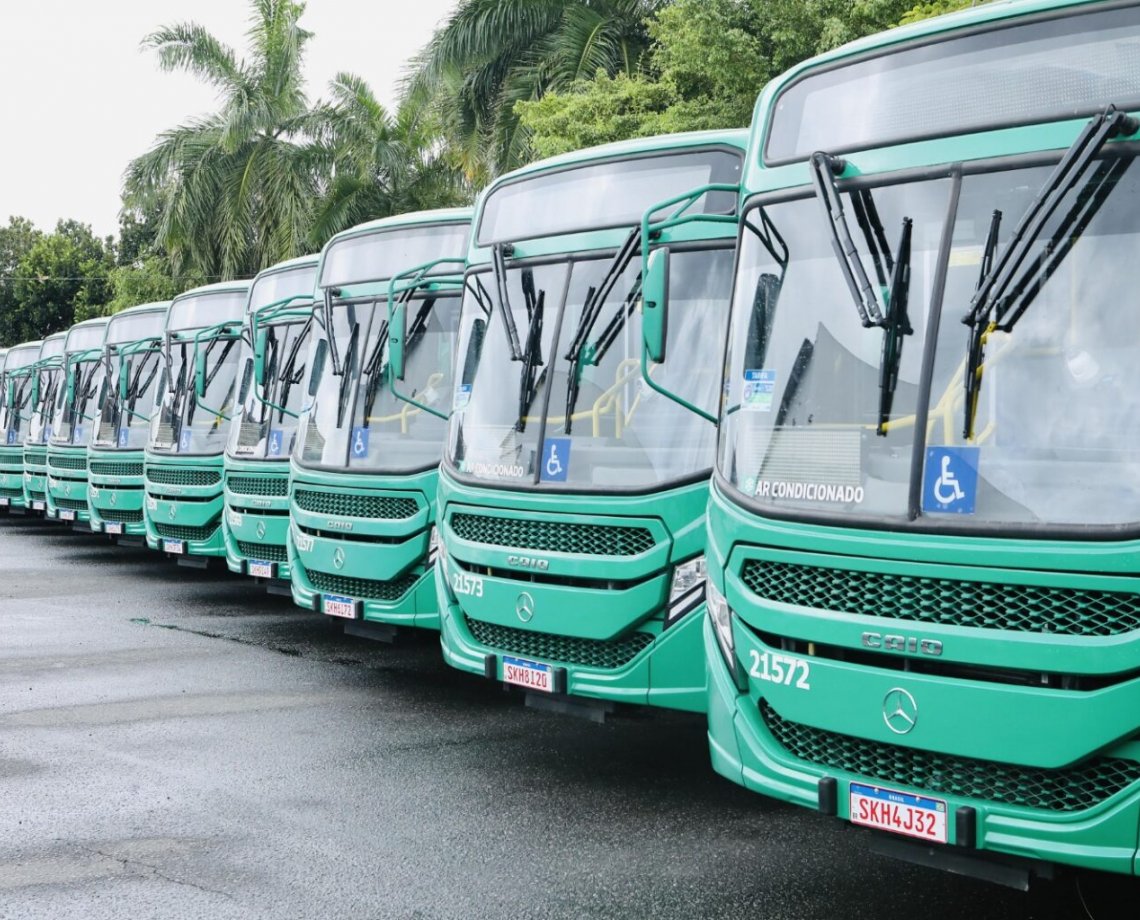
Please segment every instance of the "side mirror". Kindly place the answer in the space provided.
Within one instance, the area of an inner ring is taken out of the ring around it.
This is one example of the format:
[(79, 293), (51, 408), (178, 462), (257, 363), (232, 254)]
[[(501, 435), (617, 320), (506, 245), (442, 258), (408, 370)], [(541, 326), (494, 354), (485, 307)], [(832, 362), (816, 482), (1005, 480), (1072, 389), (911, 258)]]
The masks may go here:
[(318, 341), (313, 359), (313, 365), (309, 380), (307, 393), (311, 397), (315, 396), (319, 387), (320, 381), (323, 374), (328, 353), (328, 341), (323, 338)]
[(667, 311), (669, 251), (665, 249), (657, 249), (650, 254), (642, 285), (643, 313), (642, 322), (644, 345), (649, 358), (655, 363), (660, 363), (665, 360), (667, 332)]
[(206, 353), (204, 349), (196, 348), (195, 353), (195, 386), (197, 397), (204, 397), (206, 392)]
[(264, 386), (266, 382), (266, 366), (265, 362), (268, 343), (268, 329), (263, 327), (258, 329), (254, 342), (253, 359), (254, 376), (258, 386)]
[(395, 379), (403, 380), (404, 376), (406, 327), (406, 304), (401, 302), (389, 307), (388, 349), (388, 363)]

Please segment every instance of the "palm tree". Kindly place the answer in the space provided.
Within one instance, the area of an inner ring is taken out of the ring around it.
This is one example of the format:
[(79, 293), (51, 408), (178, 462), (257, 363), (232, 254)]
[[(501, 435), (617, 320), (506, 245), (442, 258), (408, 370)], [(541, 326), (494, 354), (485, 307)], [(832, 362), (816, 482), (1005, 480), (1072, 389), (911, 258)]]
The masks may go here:
[(311, 244), (317, 249), (336, 232), (367, 220), (412, 211), (463, 204), (471, 200), (473, 190), (445, 152), (423, 106), (403, 105), (393, 117), (359, 76), (341, 72), (330, 84), (331, 100), (315, 109), (312, 120), (319, 125), (320, 145), (323, 152), (323, 169), (330, 177), (316, 206), (311, 231)]
[(525, 161), (528, 154), (525, 134), (520, 129), (514, 105), (517, 101), (535, 99), (548, 90), (566, 89), (575, 80), (592, 77), (600, 69), (610, 75), (636, 73), (649, 43), (645, 20), (668, 0), (461, 0), (454, 14), (415, 59), (406, 88), (407, 104), (432, 103), (450, 146), (468, 174), (477, 183)]
[(312, 123), (302, 77), (303, 50), (311, 34), (297, 24), (306, 4), (292, 0), (252, 0), (247, 57), (239, 60), (234, 51), (197, 24), (187, 23), (163, 27), (146, 37), (142, 46), (155, 50), (163, 71), (183, 70), (218, 88), (221, 109), (161, 133), (152, 149), (129, 164), (123, 197), (127, 201), (163, 201), (156, 241), (170, 256), (175, 271), (192, 269), (212, 279), (245, 276), (306, 250), (314, 202), (319, 191), (318, 154), (310, 140)]

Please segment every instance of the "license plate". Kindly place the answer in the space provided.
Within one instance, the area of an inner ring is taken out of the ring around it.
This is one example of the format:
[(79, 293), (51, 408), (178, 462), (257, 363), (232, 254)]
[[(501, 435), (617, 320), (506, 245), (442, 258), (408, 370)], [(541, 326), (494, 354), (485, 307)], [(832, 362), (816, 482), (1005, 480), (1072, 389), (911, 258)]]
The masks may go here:
[(123, 534), (123, 526), (121, 522), (106, 521), (103, 526), (104, 532), (108, 534), (119, 535)]
[(503, 656), (503, 682), (532, 690), (549, 693), (553, 692), (553, 670), (552, 666), (509, 656)]
[(247, 571), (250, 576), (264, 578), (274, 578), (274, 563), (256, 560), (248, 560), (247, 565)]
[(882, 788), (853, 783), (849, 786), (851, 823), (883, 830), (932, 842), (947, 843), (947, 805), (945, 801)]
[(76, 518), (76, 511), (69, 509), (59, 509), (58, 515), (60, 520), (69, 521), (74, 521)]
[(31, 504), (32, 510), (39, 511), (44, 511), (46, 507), (45, 502), (41, 500), (33, 500)]
[(10, 507), (10, 499), (6, 497), (0, 497), (0, 507)]
[(357, 619), (357, 605), (356, 601), (348, 597), (324, 594), (322, 598), (322, 610), (327, 615), (350, 619)]
[(163, 544), (163, 548), (166, 552), (174, 554), (185, 554), (185, 542), (181, 540), (164, 539)]

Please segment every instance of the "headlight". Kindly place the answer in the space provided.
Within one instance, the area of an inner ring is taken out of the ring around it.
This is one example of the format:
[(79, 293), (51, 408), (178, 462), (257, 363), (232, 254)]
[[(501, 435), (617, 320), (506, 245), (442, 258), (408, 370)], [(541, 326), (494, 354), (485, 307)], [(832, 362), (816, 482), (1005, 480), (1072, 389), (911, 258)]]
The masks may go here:
[(665, 625), (669, 625), (697, 607), (704, 600), (707, 571), (706, 557), (701, 555), (675, 567), (670, 588), (669, 606)]
[(734, 666), (734, 643), (732, 631), (732, 614), (725, 597), (717, 589), (711, 581), (706, 585), (707, 605), (708, 613), (712, 621), (717, 640), (727, 664), (732, 670)]

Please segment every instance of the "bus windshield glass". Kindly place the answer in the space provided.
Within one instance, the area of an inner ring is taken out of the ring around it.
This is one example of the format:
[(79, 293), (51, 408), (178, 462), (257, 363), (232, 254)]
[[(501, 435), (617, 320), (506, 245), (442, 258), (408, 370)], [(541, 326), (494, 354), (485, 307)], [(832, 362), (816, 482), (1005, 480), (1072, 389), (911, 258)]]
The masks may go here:
[[(742, 159), (740, 151), (706, 149), (676, 151), (568, 168), (504, 183), (489, 193), (481, 211), (477, 240), (480, 246), (588, 230), (636, 225), (647, 208), (659, 202), (707, 184), (739, 184)], [(731, 213), (735, 205), (735, 194), (719, 192), (701, 197), (690, 209), (690, 213)]]
[(16, 446), (23, 444), (32, 392), (32, 380), (34, 376), (28, 369), (38, 358), (40, 346), (36, 345), (24, 348), (13, 347), (8, 353), (5, 366), (3, 399), (0, 404), (0, 446)]
[(304, 305), (304, 295), (311, 295), (314, 290), (317, 266), (314, 262), (286, 270), (266, 273), (257, 278), (253, 286), (249, 300), (249, 311), (252, 312), (277, 302), (290, 298), (289, 307)]
[[(222, 453), (228, 433), (228, 420), (236, 405), (239, 356), (241, 348), (240, 322), (244, 312), (246, 293), (239, 290), (200, 295), (173, 304), (168, 322), (159, 390), (160, 402), (153, 418), (148, 448), (154, 451), (201, 455), (216, 455)], [(216, 326), (224, 322), (232, 323), (229, 329), (200, 338), (198, 346), (205, 354), (205, 390), (199, 395), (196, 390), (195, 335), (198, 329)], [(199, 323), (198, 327), (171, 326), (177, 322), (185, 322), (192, 318)]]
[[(92, 439), (92, 446), (100, 449), (141, 450), (145, 447), (162, 365), (160, 344), (142, 347), (147, 340), (160, 340), (165, 326), (165, 310), (153, 311), (115, 316), (109, 322), (104, 350), (104, 374), (109, 367), (110, 376), (105, 379), (104, 394), (98, 401), (98, 417)], [(126, 399), (120, 397), (120, 374), (126, 379)]]
[[(83, 445), (91, 432), (91, 424), (94, 420), (92, 413), (101, 395), (104, 376), (104, 366), (100, 355), (106, 329), (106, 323), (78, 326), (69, 331), (65, 347), (66, 362), (62, 378), (62, 385), (57, 388), (50, 424), (50, 442), (57, 445)], [(74, 380), (73, 388), (68, 385), (69, 380)], [(82, 355), (84, 360), (77, 360)]]
[[(1140, 216), (1132, 205), (1140, 191), (1140, 172), (1129, 156), (1106, 156), (1090, 164), (1033, 241), (1025, 263), (1037, 272), (1010, 286), (1011, 303), (1022, 311), (1014, 329), (987, 333), (973, 438), (964, 436), (967, 327), (960, 321), (968, 313), (992, 236), (997, 255), (1008, 247), (1013, 230), (1052, 172), (1048, 166), (967, 173), (955, 202), (949, 178), (868, 188), (891, 244), (904, 217), (913, 219), (908, 334), (903, 334), (895, 394), (884, 433), (879, 433), (884, 330), (862, 326), (826, 234), (820, 205), (809, 196), (765, 202), (764, 213), (787, 241), (785, 265), (773, 257), (758, 234), (745, 230), (736, 281), (719, 468), (724, 478), (759, 509), (802, 517), (819, 516), (961, 528), (995, 525), (1037, 528), (1116, 526), (1136, 522), (1140, 482), (1140, 367), (1134, 344), (1140, 340), (1140, 313), (1120, 307), (1130, 302), (1128, 264), (1140, 238)], [(856, 235), (866, 272), (875, 274), (864, 236)], [(929, 399), (919, 405), (924, 375), (929, 377)], [(950, 239), (941, 239), (950, 213), (955, 213)], [(939, 318), (929, 307), (938, 294), (943, 301)], [(941, 271), (946, 278), (941, 291), (933, 289)], [(745, 215), (757, 225), (758, 207)]]
[(1004, 127), (1091, 116), (1111, 102), (1128, 111), (1140, 107), (1140, 5), (1085, 12), (1066, 7), (1063, 16), (1047, 17), (941, 40), (936, 37), (923, 44), (814, 72), (788, 86), (775, 101), (764, 156), (769, 164), (808, 157), (815, 149), (839, 153), (906, 141)]
[[(612, 260), (593, 258), (557, 263), (508, 266), (504, 285), (521, 346), (521, 358), (513, 360), (494, 274), (490, 271), (471, 272), (466, 278), (447, 459), (456, 471), (478, 480), (589, 491), (638, 490), (705, 475), (714, 462), (715, 426), (645, 384), (640, 369), (642, 331), (638, 286), (641, 257), (636, 255), (614, 286), (593, 323), (583, 323), (583, 308), (592, 289), (597, 289)], [(720, 383), (721, 352), (730, 296), (733, 250), (724, 248), (675, 248), (671, 253), (669, 277), (670, 316), (666, 361), (648, 369), (655, 382), (714, 415)], [(583, 344), (576, 362), (569, 357), (571, 342), (580, 337)]]
[[(351, 469), (362, 472), (414, 472), (439, 464), (447, 422), (397, 397), (391, 388), (387, 363), (388, 307), (385, 298), (374, 302), (334, 306), (333, 330), (342, 346), (343, 375), (333, 375), (330, 361), (316, 368), (315, 391), (301, 443), (297, 445), (297, 461), (304, 466)], [(407, 302), (407, 328), (404, 380), (396, 382), (399, 389), (418, 402), (445, 413), (449, 405), (460, 297), (452, 292), (419, 292)], [(318, 351), (328, 346), (322, 333), (317, 342)]]

